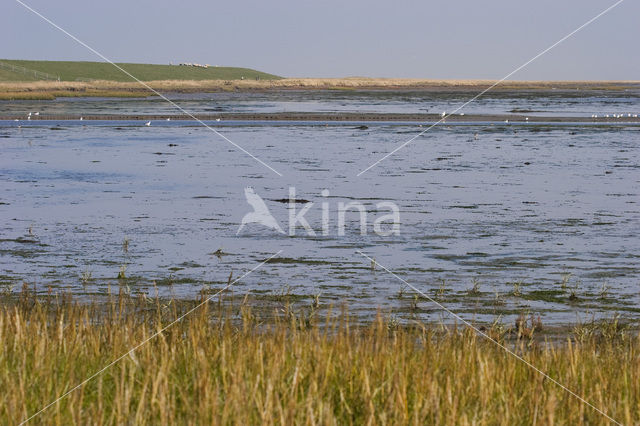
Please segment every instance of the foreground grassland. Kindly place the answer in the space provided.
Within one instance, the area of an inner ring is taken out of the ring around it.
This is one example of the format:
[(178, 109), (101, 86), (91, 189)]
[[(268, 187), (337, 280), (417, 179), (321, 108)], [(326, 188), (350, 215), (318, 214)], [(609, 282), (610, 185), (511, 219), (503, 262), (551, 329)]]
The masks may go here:
[[(345, 310), (319, 318), (308, 311), (295, 313), (286, 307), (274, 313), (258, 315), (247, 299), (234, 305), (209, 302), (34, 418), (33, 424), (448, 424), (572, 424), (609, 424), (607, 419), (493, 344), (464, 329), (413, 324), (401, 326), (379, 318), (366, 326), (351, 324)], [(6, 298), (0, 308), (0, 423), (17, 423), (33, 414), (195, 306), (196, 302), (169, 301), (119, 295), (97, 304), (77, 304), (68, 298), (35, 298), (26, 289), (19, 295)], [(551, 344), (523, 338), (509, 338), (497, 328), (487, 331), (535, 365), (625, 425), (640, 423), (640, 339), (614, 323), (583, 331), (561, 343)]]

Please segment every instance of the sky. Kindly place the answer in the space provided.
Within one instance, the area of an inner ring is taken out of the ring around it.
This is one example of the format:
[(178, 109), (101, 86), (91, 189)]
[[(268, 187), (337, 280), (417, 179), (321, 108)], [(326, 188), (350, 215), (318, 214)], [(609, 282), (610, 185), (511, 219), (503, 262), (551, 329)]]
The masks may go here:
[[(242, 66), (289, 77), (341, 77), (354, 76), (407, 78), (500, 79), (613, 4), (617, 0), (486, 0), (432, 1), (326, 0), (320, 1), (242, 0), (221, 2), (198, 0), (113, 0), (97, 2), (82, 0), (21, 0), (114, 62), (160, 63), (193, 62), (224, 66)], [(640, 38), (640, 0), (624, 0), (620, 5), (512, 76), (511, 80), (640, 80), (640, 56), (637, 51)], [(102, 60), (14, 0), (1, 0), (0, 5), (0, 59)]]

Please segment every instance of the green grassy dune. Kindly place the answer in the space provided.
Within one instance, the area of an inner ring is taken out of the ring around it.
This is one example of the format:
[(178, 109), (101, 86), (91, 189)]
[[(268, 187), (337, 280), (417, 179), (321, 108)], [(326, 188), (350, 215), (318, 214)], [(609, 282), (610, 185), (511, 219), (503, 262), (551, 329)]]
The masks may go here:
[(0, 68), (0, 82), (12, 82), (27, 81), (29, 82), (34, 81), (38, 81), (34, 77), (20, 73), (13, 72), (5, 69)]
[[(165, 80), (219, 80), (256, 79), (266, 80), (281, 79), (278, 76), (246, 68), (230, 67), (210, 67), (206, 69), (197, 67), (169, 65), (118, 63), (118, 65), (142, 81)], [(107, 80), (121, 82), (135, 81), (110, 63), (96, 62), (54, 61), (14, 60), (0, 59), (0, 63), (12, 65), (57, 76), (63, 81)], [(33, 81), (38, 79), (30, 75), (5, 69), (0, 66), (0, 81)]]

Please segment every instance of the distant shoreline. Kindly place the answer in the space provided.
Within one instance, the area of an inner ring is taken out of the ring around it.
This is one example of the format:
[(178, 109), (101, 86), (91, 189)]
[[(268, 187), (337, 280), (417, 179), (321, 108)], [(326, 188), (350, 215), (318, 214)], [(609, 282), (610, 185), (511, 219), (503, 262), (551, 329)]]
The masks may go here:
[[(383, 91), (400, 90), (407, 90), (431, 92), (443, 92), (454, 91), (479, 93), (497, 83), (490, 80), (442, 80), (408, 79), (356, 78), (288, 78), (275, 80), (163, 80), (144, 82), (155, 90), (162, 93), (237, 92), (292, 90), (379, 90)], [(26, 82), (0, 82), (0, 100), (50, 100), (60, 97), (141, 97), (154, 96), (153, 92), (136, 82), (122, 82), (97, 80), (89, 82), (64, 82), (48, 81)], [(490, 91), (569, 91), (573, 90), (584, 91), (604, 90), (609, 91), (640, 90), (640, 81), (505, 81), (496, 85)]]

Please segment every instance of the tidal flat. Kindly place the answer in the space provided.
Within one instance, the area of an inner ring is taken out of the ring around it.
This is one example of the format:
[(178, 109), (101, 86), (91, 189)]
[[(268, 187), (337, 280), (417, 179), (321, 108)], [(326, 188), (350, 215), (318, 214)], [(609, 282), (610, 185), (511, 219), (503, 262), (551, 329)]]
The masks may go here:
[[(540, 315), (544, 324), (560, 327), (619, 316), (626, 322), (636, 322), (640, 313), (639, 268), (638, 150), (640, 90), (632, 84), (603, 88), (593, 85), (578, 90), (566, 86), (506, 88), (489, 93), (439, 123), (442, 112), (452, 112), (472, 96), (472, 89), (430, 88), (327, 90), (288, 89), (257, 92), (180, 93), (168, 95), (175, 102), (204, 121), (210, 128), (183, 116), (164, 100), (153, 96), (141, 99), (65, 98), (48, 101), (0, 101), (0, 142), (3, 152), (0, 162), (0, 281), (6, 293), (16, 292), (25, 282), (41, 295), (59, 291), (81, 298), (107, 294), (108, 288), (123, 285), (131, 292), (190, 300), (209, 288), (225, 284), (230, 274), (239, 277), (281, 249), (283, 253), (233, 285), (235, 292), (264, 298), (286, 294), (304, 301), (320, 298), (325, 305), (349, 304), (352, 313), (368, 321), (380, 310), (401, 320), (455, 321), (424, 294), (471, 321), (512, 323), (521, 315)], [(287, 200), (293, 186), (298, 198), (314, 203), (306, 216), (312, 228), (321, 229), (323, 202), (329, 206), (329, 233), (311, 236), (300, 226), (292, 237), (253, 224), (237, 234), (241, 219), (250, 209), (243, 190), (249, 186), (264, 198), (273, 217), (286, 228), (290, 206), (276, 200)], [(373, 232), (377, 203), (392, 202), (399, 206), (401, 222), (398, 235), (380, 236)], [(370, 210), (363, 236), (358, 212), (346, 214), (345, 235), (338, 235), (337, 205), (357, 201)], [(281, 173), (277, 175), (220, 137), (217, 131)], [(416, 140), (367, 171), (360, 173), (417, 134)], [(382, 267), (420, 289), (423, 295), (417, 294)]]

